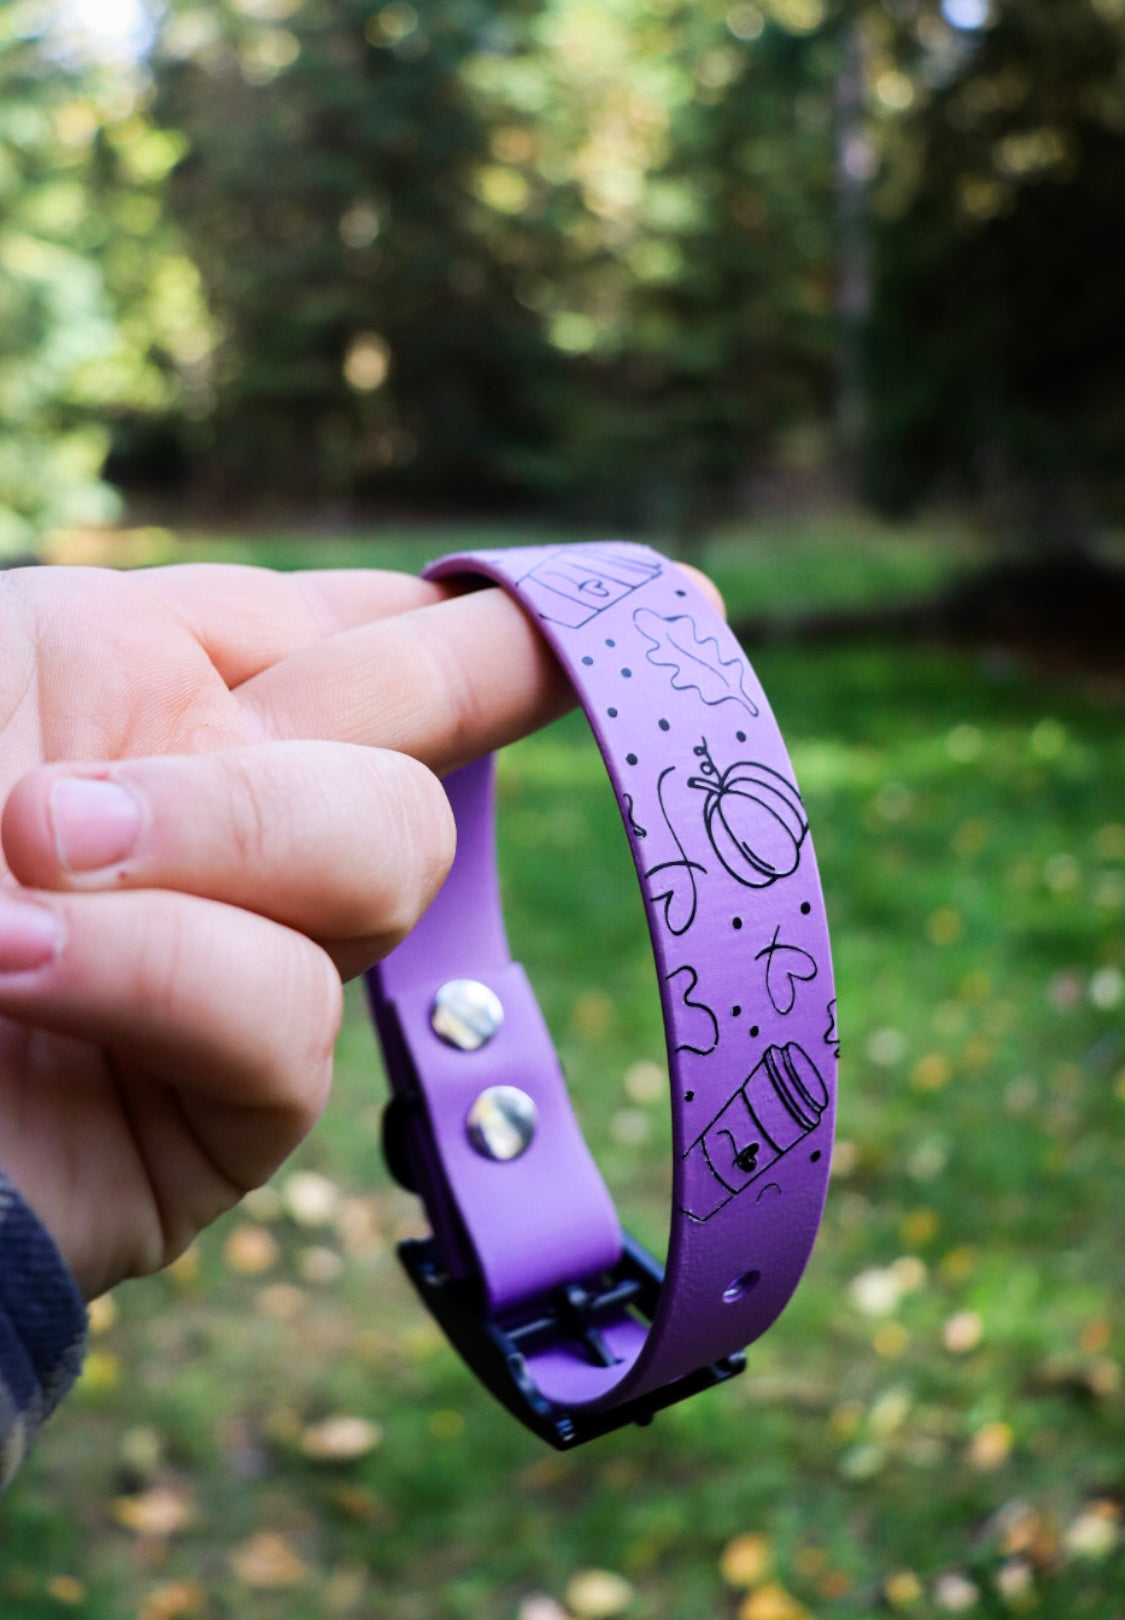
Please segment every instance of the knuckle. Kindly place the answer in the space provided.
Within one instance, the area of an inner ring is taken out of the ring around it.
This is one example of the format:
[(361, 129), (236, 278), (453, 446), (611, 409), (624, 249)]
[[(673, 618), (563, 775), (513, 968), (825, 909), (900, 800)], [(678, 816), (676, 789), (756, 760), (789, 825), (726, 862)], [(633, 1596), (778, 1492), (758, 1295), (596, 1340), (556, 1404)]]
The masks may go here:
[(253, 769), (247, 759), (238, 751), (233, 751), (224, 758), (222, 770), (230, 840), (230, 853), (242, 870), (254, 870), (268, 854), (269, 845), (276, 837), (276, 818), (285, 800), (284, 795), (275, 795), (268, 811), (263, 800), (264, 783), (261, 768)]
[(313, 1057), (323, 1063), (331, 1063), (342, 1022), (344, 1007), (343, 988), (339, 975), (327, 954), (317, 946), (313, 949), (316, 972), (310, 975), (311, 985), (311, 1017), (310, 1038)]
[(326, 952), (306, 937), (287, 931), (272, 961), (270, 1005), (275, 1013), (254, 1052), (249, 1088), (258, 1107), (265, 1109), (280, 1128), (285, 1142), (284, 1155), (291, 1151), (315, 1124), (325, 1106), (332, 1083), (336, 1042), (343, 1018), (344, 1002), (341, 979)]
[[(189, 952), (187, 933), (188, 919), (182, 905), (160, 906), (157, 901), (149, 904), (142, 925), (144, 932), (144, 947), (137, 957), (136, 995), (139, 1004), (155, 1015), (172, 1016), (179, 1006)], [(194, 946), (198, 954), (199, 942)]]
[(435, 774), (417, 761), (409, 760), (413, 801), (411, 818), (412, 848), (416, 863), (415, 879), (423, 904), (428, 904), (443, 882), (453, 861), (456, 845), (456, 824), (451, 804), (443, 786)]
[(280, 1045), (281, 1058), (289, 1073), (290, 1108), (310, 1126), (320, 1115), (331, 1085), (336, 1044), (343, 1019), (344, 1005), (343, 987), (339, 974), (327, 953), (313, 942), (301, 939), (304, 947), (298, 952), (294, 968), (299, 982), (291, 1001), (300, 1028)]
[(406, 936), (438, 892), (451, 866), (456, 846), (456, 826), (450, 802), (438, 778), (425, 766), (406, 755), (384, 756), (396, 777), (393, 793), (384, 796), (384, 807), (393, 817), (391, 843), (398, 857), (385, 865), (373, 915), (367, 919), (366, 931), (383, 937), (389, 947)]
[(411, 658), (424, 660), (428, 673), (427, 685), (436, 711), (442, 715), (451, 754), (460, 759), (486, 730), (486, 718), (481, 695), (454, 643), (441, 635), (427, 622), (413, 630)]

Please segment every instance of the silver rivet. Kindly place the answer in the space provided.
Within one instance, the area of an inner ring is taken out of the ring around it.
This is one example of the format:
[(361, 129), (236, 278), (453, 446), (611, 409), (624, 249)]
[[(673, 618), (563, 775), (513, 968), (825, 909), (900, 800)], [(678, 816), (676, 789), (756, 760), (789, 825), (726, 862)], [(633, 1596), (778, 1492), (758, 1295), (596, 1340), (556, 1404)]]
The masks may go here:
[(472, 979), (454, 979), (443, 984), (436, 994), (430, 1014), (431, 1027), (442, 1040), (462, 1051), (473, 1051), (488, 1043), (503, 1021), (503, 1008), (497, 996), (485, 985)]
[(528, 1147), (534, 1135), (537, 1121), (537, 1108), (531, 1097), (517, 1087), (498, 1085), (486, 1089), (477, 1098), (467, 1114), (466, 1125), (470, 1142), (478, 1153), (493, 1160), (506, 1161), (519, 1157)]

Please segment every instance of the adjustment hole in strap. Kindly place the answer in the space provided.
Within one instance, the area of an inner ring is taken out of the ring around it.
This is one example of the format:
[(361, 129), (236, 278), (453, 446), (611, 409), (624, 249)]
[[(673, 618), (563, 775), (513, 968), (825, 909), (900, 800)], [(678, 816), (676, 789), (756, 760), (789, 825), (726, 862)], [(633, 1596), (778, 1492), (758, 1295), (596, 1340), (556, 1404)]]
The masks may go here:
[(722, 1296), (724, 1303), (731, 1304), (738, 1302), (751, 1293), (757, 1286), (761, 1279), (761, 1272), (757, 1269), (751, 1269), (735, 1277), (724, 1290)]

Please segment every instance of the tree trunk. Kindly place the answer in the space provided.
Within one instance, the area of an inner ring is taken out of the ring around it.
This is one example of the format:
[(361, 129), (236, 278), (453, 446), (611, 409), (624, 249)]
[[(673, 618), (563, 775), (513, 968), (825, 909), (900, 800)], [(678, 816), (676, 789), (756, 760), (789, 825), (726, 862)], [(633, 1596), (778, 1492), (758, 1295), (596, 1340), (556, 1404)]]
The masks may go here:
[(860, 23), (853, 18), (842, 24), (839, 66), (835, 86), (837, 322), (837, 366), (836, 429), (837, 445), (845, 486), (855, 494), (860, 486), (867, 439), (868, 416), (865, 371), (865, 338), (872, 305), (871, 261), (866, 198), (874, 160), (866, 126), (866, 50)]

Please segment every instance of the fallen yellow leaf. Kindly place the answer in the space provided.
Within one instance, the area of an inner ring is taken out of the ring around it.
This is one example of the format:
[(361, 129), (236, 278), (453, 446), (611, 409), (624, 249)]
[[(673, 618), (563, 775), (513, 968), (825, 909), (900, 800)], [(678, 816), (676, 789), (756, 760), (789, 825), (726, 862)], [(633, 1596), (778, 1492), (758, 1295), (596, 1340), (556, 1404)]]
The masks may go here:
[(188, 1620), (202, 1613), (206, 1595), (201, 1585), (193, 1581), (178, 1581), (163, 1584), (154, 1589), (143, 1599), (138, 1614), (138, 1620)]
[(588, 1039), (597, 1039), (605, 1035), (612, 1026), (614, 1014), (614, 1005), (612, 999), (604, 990), (590, 989), (577, 996), (571, 1008), (571, 1024), (577, 1034)]
[(872, 1345), (877, 1354), (884, 1358), (893, 1359), (902, 1355), (909, 1345), (909, 1332), (900, 1322), (885, 1323), (872, 1334)]
[(314, 1171), (295, 1171), (286, 1178), (281, 1189), (282, 1200), (288, 1213), (297, 1224), (306, 1227), (328, 1226), (334, 1220), (341, 1202), (341, 1190), (326, 1177)]
[(340, 1414), (329, 1417), (304, 1429), (300, 1439), (300, 1449), (307, 1457), (320, 1461), (353, 1461), (375, 1449), (382, 1440), (382, 1431), (379, 1426), (361, 1417)]
[(448, 1440), (459, 1438), (465, 1428), (465, 1418), (461, 1412), (451, 1409), (439, 1409), (431, 1415), (428, 1425), (429, 1432), (435, 1439)]
[(521, 1601), (516, 1620), (571, 1620), (564, 1609), (551, 1597), (545, 1594), (535, 1593), (527, 1596)]
[(297, 1267), (303, 1281), (315, 1284), (329, 1284), (337, 1280), (344, 1270), (345, 1263), (342, 1257), (336, 1250), (325, 1245), (311, 1245), (301, 1249), (297, 1257)]
[(281, 1533), (267, 1530), (259, 1532), (235, 1548), (230, 1555), (230, 1562), (235, 1574), (245, 1585), (259, 1589), (274, 1589), (298, 1584), (305, 1580), (310, 1572), (309, 1567), (299, 1555), (288, 1538)]
[(113, 1518), (120, 1524), (144, 1539), (163, 1539), (179, 1533), (195, 1518), (195, 1507), (192, 1497), (186, 1489), (167, 1485), (159, 1485), (139, 1494), (119, 1496), (112, 1504)]
[(255, 1300), (255, 1308), (261, 1314), (279, 1321), (292, 1321), (298, 1318), (308, 1303), (308, 1294), (296, 1285), (278, 1282), (260, 1288)]
[(1010, 1454), (1015, 1436), (1010, 1425), (1002, 1422), (993, 1422), (985, 1425), (973, 1435), (969, 1449), (969, 1460), (972, 1466), (981, 1471), (989, 1471), (1002, 1466)]
[(635, 1590), (629, 1581), (617, 1573), (600, 1569), (589, 1569), (572, 1575), (566, 1590), (566, 1604), (580, 1620), (610, 1620), (628, 1607), (635, 1595)]
[(1064, 1539), (1065, 1549), (1073, 1556), (1088, 1560), (1098, 1560), (1107, 1556), (1118, 1547), (1122, 1535), (1120, 1507), (1112, 1500), (1097, 1500), (1088, 1504), (1066, 1529)]
[(983, 1319), (977, 1311), (965, 1310), (954, 1314), (947, 1319), (943, 1327), (942, 1338), (945, 1348), (953, 1354), (967, 1354), (979, 1346), (983, 1338), (984, 1328)]
[(92, 1351), (87, 1356), (83, 1365), (79, 1380), (79, 1388), (89, 1391), (107, 1391), (116, 1387), (120, 1380), (121, 1372), (121, 1360), (115, 1353), (100, 1351)]
[(942, 906), (927, 921), (927, 933), (932, 943), (940, 947), (945, 947), (954, 943), (961, 935), (964, 925), (964, 920), (960, 912), (951, 906)]
[(847, 1595), (854, 1585), (854, 1578), (849, 1572), (841, 1569), (828, 1569), (818, 1580), (818, 1590), (820, 1595), (829, 1600), (837, 1600)]
[(759, 1533), (748, 1532), (736, 1536), (728, 1543), (721, 1554), (719, 1567), (722, 1578), (728, 1585), (738, 1588), (747, 1588), (759, 1584), (768, 1572), (772, 1557), (771, 1547), (767, 1538)]
[(171, 1277), (177, 1285), (186, 1288), (198, 1280), (200, 1269), (200, 1257), (198, 1247), (193, 1244), (165, 1269), (165, 1274)]
[(63, 1574), (50, 1577), (46, 1583), (47, 1592), (56, 1601), (66, 1605), (76, 1607), (84, 1603), (86, 1596), (86, 1587), (81, 1581), (72, 1576)]
[(367, 1572), (362, 1564), (349, 1563), (335, 1569), (323, 1587), (322, 1613), (328, 1615), (354, 1615), (357, 1606), (364, 1598), (368, 1584)]
[(119, 1449), (119, 1457), (130, 1473), (143, 1479), (151, 1477), (161, 1467), (164, 1456), (164, 1443), (159, 1431), (150, 1425), (138, 1425), (128, 1429), (122, 1434)]
[(92, 1337), (109, 1331), (117, 1323), (119, 1311), (116, 1301), (111, 1294), (103, 1294), (90, 1301), (87, 1308), (89, 1330)]
[(893, 1609), (901, 1611), (909, 1608), (920, 1601), (923, 1595), (923, 1585), (914, 1571), (900, 1570), (888, 1576), (884, 1583), (884, 1595), (888, 1603)]
[(384, 1528), (393, 1522), (393, 1515), (384, 1500), (365, 1487), (352, 1484), (339, 1484), (330, 1491), (329, 1501), (350, 1519), (369, 1526)]
[(738, 1612), (739, 1620), (816, 1620), (809, 1610), (779, 1584), (771, 1583), (751, 1592), (743, 1601)]
[(1101, 1353), (1107, 1349), (1112, 1339), (1112, 1329), (1109, 1323), (1103, 1320), (1095, 1320), (1087, 1324), (1080, 1336), (1080, 1345), (1083, 1351), (1092, 1355)]
[(375, 1197), (367, 1195), (347, 1198), (341, 1204), (336, 1217), (336, 1228), (344, 1248), (351, 1258), (366, 1259), (379, 1255), (386, 1248), (381, 1205)]
[(930, 1092), (944, 1088), (952, 1076), (952, 1066), (947, 1056), (943, 1053), (928, 1053), (917, 1060), (911, 1071), (910, 1082), (915, 1089)]
[(224, 1261), (230, 1270), (243, 1275), (257, 1275), (269, 1269), (278, 1261), (280, 1251), (277, 1241), (265, 1227), (244, 1224), (235, 1228), (228, 1237), (223, 1250)]

